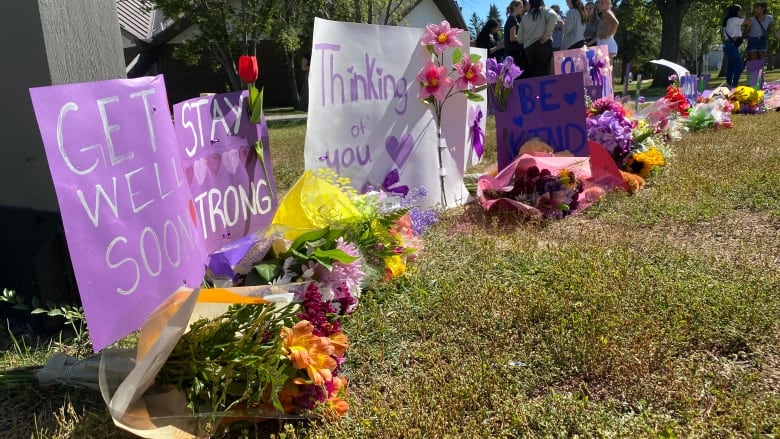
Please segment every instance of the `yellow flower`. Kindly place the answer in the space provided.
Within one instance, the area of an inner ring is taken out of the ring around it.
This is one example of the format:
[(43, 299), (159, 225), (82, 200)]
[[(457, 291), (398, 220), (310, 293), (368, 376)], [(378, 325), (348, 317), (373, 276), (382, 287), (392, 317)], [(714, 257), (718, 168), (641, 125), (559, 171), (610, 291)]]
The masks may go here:
[(384, 259), (385, 267), (385, 278), (388, 279), (396, 277), (403, 275), (406, 271), (406, 266), (404, 260), (398, 255), (393, 255)]
[(629, 157), (626, 162), (625, 169), (644, 178), (648, 176), (653, 168), (665, 165), (665, 160), (659, 149), (652, 147), (645, 151), (636, 153)]

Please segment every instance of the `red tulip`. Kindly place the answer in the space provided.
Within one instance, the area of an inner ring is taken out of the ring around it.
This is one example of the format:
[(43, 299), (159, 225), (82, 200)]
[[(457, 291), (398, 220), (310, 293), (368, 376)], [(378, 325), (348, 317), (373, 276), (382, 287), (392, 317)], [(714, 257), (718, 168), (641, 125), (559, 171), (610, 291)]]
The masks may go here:
[(240, 78), (244, 83), (249, 84), (253, 84), (257, 80), (259, 73), (257, 58), (255, 56), (247, 55), (243, 55), (239, 57), (238, 66), (238, 73)]

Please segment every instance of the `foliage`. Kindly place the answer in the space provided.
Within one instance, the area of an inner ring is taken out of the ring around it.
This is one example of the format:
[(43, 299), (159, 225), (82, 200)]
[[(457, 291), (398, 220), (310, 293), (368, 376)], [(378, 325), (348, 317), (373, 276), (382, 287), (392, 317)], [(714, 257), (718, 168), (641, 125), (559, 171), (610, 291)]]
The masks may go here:
[(499, 10), (497, 6), (493, 3), (491, 3), (487, 17), (488, 19), (492, 18), (498, 21), (499, 25), (499, 28), (503, 28), (503, 14), (499, 12)]
[[(624, 66), (631, 62), (634, 75), (641, 72), (646, 78), (655, 66), (648, 61), (656, 59), (660, 48), (661, 20), (656, 10), (643, 0), (623, 0), (615, 10), (616, 16), (620, 22), (619, 31), (617, 37), (619, 46), (618, 57)], [(612, 74), (617, 78), (622, 78), (624, 72), (616, 72)]]
[(472, 36), (472, 39), (476, 39), (484, 25), (484, 21), (480, 19), (478, 15), (474, 11), (469, 19), (468, 25), (469, 30)]

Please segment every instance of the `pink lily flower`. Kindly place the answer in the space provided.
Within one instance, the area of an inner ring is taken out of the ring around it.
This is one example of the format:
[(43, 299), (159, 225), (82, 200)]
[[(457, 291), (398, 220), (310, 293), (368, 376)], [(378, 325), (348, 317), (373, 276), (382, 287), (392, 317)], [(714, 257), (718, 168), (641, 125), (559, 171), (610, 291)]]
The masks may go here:
[(420, 90), (418, 94), (418, 99), (425, 99), (433, 95), (439, 101), (444, 100), (447, 88), (451, 86), (453, 81), (448, 76), (447, 70), (445, 66), (437, 67), (435, 63), (429, 60), (417, 76), (417, 80), (420, 81)]
[(468, 89), (474, 89), (487, 83), (482, 62), (472, 63), (470, 59), (466, 57), (459, 63), (454, 65), (454, 69), (458, 72), (458, 77), (456, 85), (457, 90), (461, 91)]
[(462, 47), (462, 42), (456, 37), (464, 30), (456, 28), (451, 28), (449, 23), (446, 21), (442, 21), (438, 26), (431, 23), (426, 26), (426, 31), (421, 40), (421, 44), (424, 46), (432, 46), (437, 54), (443, 53), (447, 47)]

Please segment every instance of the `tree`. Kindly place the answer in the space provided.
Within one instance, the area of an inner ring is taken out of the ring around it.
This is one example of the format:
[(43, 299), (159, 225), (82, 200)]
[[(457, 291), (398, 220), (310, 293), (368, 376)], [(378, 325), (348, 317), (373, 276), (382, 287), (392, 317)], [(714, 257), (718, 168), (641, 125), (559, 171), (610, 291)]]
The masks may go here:
[(195, 61), (204, 53), (211, 52), (226, 74), (231, 91), (241, 89), (241, 83), (236, 70), (236, 62), (240, 54), (255, 54), (258, 41), (269, 37), (276, 46), (282, 49), (288, 67), (288, 84), (291, 100), (298, 106), (298, 89), (295, 77), (295, 55), (305, 40), (310, 40), (315, 16), (334, 19), (347, 19), (349, 12), (348, 0), (310, 0), (306, 2), (278, 0), (141, 0), (147, 8), (160, 10), (167, 16), (197, 27), (198, 32), (183, 42), (176, 52), (180, 57)]
[(500, 29), (502, 26), (503, 28), (503, 21), (502, 16), (499, 11), (497, 6), (495, 4), (491, 4), (489, 8), (488, 16), (487, 17), (488, 19), (492, 18), (498, 21)]
[(648, 61), (656, 58), (660, 46), (661, 20), (654, 6), (643, 0), (623, 0), (615, 10), (620, 26), (616, 38), (619, 47), (618, 56), (621, 66), (620, 77), (624, 78), (626, 74), (626, 67), (630, 62), (632, 65), (632, 72), (637, 73), (643, 72), (647, 78), (647, 73), (651, 68)]
[[(705, 0), (652, 0), (660, 14), (662, 23), (660, 52), (659, 57), (673, 62), (678, 62), (680, 53), (680, 38), (683, 19), (693, 3), (703, 3)], [(668, 85), (668, 73), (658, 69), (654, 77), (653, 86), (662, 87)]]
[(481, 30), (485, 23), (479, 18), (475, 12), (473, 12), (469, 20), (468, 26), (472, 34), (472, 39), (476, 39), (477, 36)]

